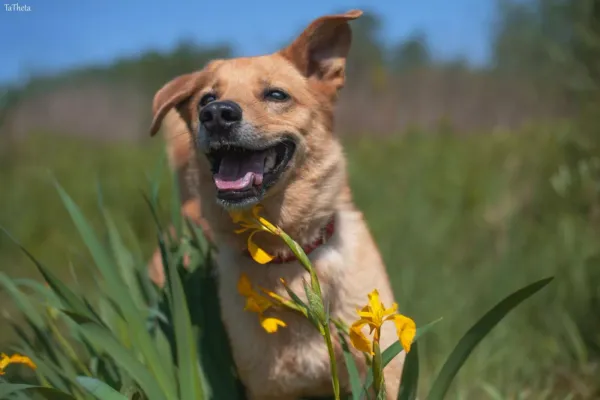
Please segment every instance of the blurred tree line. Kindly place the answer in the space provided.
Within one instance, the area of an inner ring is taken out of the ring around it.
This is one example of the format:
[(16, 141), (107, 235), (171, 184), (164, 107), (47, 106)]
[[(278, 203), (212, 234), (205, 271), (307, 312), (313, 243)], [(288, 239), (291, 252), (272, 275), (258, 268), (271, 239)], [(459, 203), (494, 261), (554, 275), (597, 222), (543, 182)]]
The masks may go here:
[[(492, 63), (483, 67), (474, 67), (461, 58), (454, 60), (438, 60), (430, 50), (425, 33), (418, 32), (396, 43), (384, 44), (380, 39), (382, 21), (376, 14), (366, 13), (363, 18), (353, 22), (354, 40), (348, 67), (349, 81), (363, 91), (408, 91), (393, 85), (394, 81), (426, 71), (444, 72), (442, 80), (450, 80), (455, 73), (476, 79), (482, 76), (501, 82), (508, 82), (533, 95), (534, 103), (559, 102), (563, 111), (570, 116), (576, 115), (589, 124), (588, 129), (597, 125), (594, 121), (600, 101), (600, 0), (498, 0), (492, 42)], [(123, 83), (140, 91), (146, 98), (152, 96), (159, 87), (176, 75), (198, 69), (211, 59), (235, 55), (233, 49), (227, 45), (203, 46), (191, 41), (183, 41), (170, 52), (162, 53), (151, 51), (118, 61), (108, 66), (86, 68), (69, 71), (50, 77), (34, 77), (24, 87), (5, 89), (0, 106), (0, 124), (5, 124), (10, 118), (9, 110), (36, 93), (46, 92), (66, 84), (74, 85), (92, 80), (113, 85)], [(453, 86), (455, 91), (467, 90), (463, 80)], [(412, 86), (408, 94), (402, 92), (399, 96), (411, 96)]]
[(493, 67), (498, 74), (528, 83), (543, 96), (563, 96), (572, 107), (572, 111), (581, 116), (597, 108), (600, 98), (600, 0), (531, 0), (527, 1), (501, 0), (498, 4), (499, 13), (493, 40)]
[(499, 3), (499, 17), (493, 42), (494, 68), (499, 75), (516, 79), (535, 90), (540, 98), (560, 98), (568, 108), (573, 130), (562, 138), (565, 150), (565, 164), (553, 183), (557, 191), (568, 199), (578, 199), (575, 206), (586, 215), (600, 221), (600, 98), (600, 0), (551, 0), (505, 1)]

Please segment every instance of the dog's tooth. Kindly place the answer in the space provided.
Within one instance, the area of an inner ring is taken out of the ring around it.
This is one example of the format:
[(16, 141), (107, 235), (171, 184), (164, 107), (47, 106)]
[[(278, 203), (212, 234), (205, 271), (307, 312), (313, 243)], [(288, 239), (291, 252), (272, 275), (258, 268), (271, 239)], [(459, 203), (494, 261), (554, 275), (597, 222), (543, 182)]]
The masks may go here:
[(274, 151), (270, 151), (267, 156), (265, 162), (265, 171), (267, 171), (267, 172), (273, 169), (275, 165), (275, 161), (276, 155)]

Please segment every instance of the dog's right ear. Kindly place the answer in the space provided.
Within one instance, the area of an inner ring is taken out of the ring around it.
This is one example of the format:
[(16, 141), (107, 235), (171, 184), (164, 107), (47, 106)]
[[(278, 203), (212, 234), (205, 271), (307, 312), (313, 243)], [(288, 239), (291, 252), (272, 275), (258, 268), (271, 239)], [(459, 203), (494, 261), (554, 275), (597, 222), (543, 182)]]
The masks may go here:
[(182, 75), (170, 81), (161, 88), (155, 95), (153, 101), (153, 118), (150, 130), (150, 135), (154, 136), (160, 128), (163, 119), (167, 113), (171, 108), (175, 107), (191, 97), (196, 89), (200, 86), (203, 75), (202, 71), (193, 73)]

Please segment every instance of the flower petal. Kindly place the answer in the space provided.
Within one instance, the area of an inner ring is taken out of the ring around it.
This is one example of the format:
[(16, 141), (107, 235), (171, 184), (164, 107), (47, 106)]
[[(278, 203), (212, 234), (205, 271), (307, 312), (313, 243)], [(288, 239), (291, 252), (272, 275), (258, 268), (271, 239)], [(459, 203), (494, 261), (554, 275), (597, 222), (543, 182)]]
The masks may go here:
[(243, 296), (247, 297), (252, 295), (254, 292), (252, 288), (251, 282), (246, 274), (242, 273), (238, 281), (237, 288), (238, 292)]
[(16, 363), (23, 364), (31, 368), (32, 369), (36, 369), (37, 367), (29, 357), (16, 354), (11, 357), (10, 363)]
[(357, 310), (357, 313), (361, 318), (366, 319), (373, 320), (375, 317), (375, 315), (370, 311)]
[(260, 305), (258, 303), (254, 297), (249, 297), (246, 299), (246, 303), (244, 309), (246, 311), (254, 312), (258, 313), (262, 312)]
[(257, 293), (254, 293), (253, 295), (247, 298), (246, 303), (244, 310), (252, 312), (261, 313), (273, 306), (273, 303), (268, 299), (261, 296)]
[(362, 331), (364, 324), (358, 322), (353, 324), (350, 329), (349, 336), (351, 343), (357, 350), (373, 354), (372, 345), (370, 341)]
[(393, 315), (397, 313), (398, 306), (397, 303), (393, 303), (391, 307), (387, 309), (384, 310), (383, 315), (385, 320), (393, 318)]
[(252, 217), (256, 219), (260, 218), (259, 217), (259, 213), (265, 208), (260, 204), (256, 204), (252, 209)]
[(411, 319), (403, 315), (398, 314), (394, 316), (394, 321), (396, 325), (397, 333), (399, 340), (407, 354), (409, 352), (413, 341), (416, 334), (416, 326), (415, 322)]
[(266, 295), (275, 300), (283, 304), (284, 303), (288, 301), (288, 300), (276, 293), (267, 289), (261, 287), (260, 290), (266, 294)]
[[(375, 289), (368, 295), (369, 301), (369, 307), (371, 312), (376, 316), (377, 316), (377, 319), (381, 319), (381, 315), (382, 316), (384, 311), (384, 307), (380, 300), (380, 298), (379, 293), (377, 289)], [(383, 322), (381, 320), (380, 324)]]
[(253, 236), (258, 232), (254, 231), (248, 238), (247, 245), (249, 253), (256, 262), (260, 264), (265, 264), (269, 262), (275, 258), (259, 247), (252, 241)]
[(16, 354), (10, 357), (2, 353), (0, 356), (0, 375), (4, 375), (5, 373), (4, 371), (8, 365), (13, 364), (22, 364), (26, 365), (32, 369), (37, 369), (37, 367), (30, 358), (22, 355)]
[(266, 332), (271, 333), (276, 333), (280, 326), (281, 327), (285, 327), (287, 326), (285, 322), (277, 318), (271, 317), (267, 317), (269, 318), (261, 318), (261, 325)]
[(247, 214), (243, 211), (235, 210), (228, 211), (231, 218), (234, 223), (238, 223), (244, 220), (245, 218), (245, 214)]

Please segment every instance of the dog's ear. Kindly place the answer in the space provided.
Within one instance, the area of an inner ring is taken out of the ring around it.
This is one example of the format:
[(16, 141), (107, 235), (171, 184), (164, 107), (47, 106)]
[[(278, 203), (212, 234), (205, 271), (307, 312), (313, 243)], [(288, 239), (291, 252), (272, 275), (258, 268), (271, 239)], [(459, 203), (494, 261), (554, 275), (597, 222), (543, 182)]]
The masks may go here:
[(185, 74), (173, 79), (163, 86), (155, 95), (153, 101), (153, 120), (150, 129), (150, 135), (154, 136), (160, 128), (163, 119), (170, 109), (180, 104), (192, 96), (201, 83), (204, 72), (194, 72), (196, 73)]
[(359, 10), (351, 10), (343, 14), (329, 15), (321, 17), (315, 20), (286, 48), (280, 51), (283, 56), (294, 64), (302, 74), (308, 77), (315, 77), (320, 80), (329, 82), (339, 89), (344, 85), (346, 59), (350, 48), (352, 32), (348, 22), (361, 16), (363, 12)]

